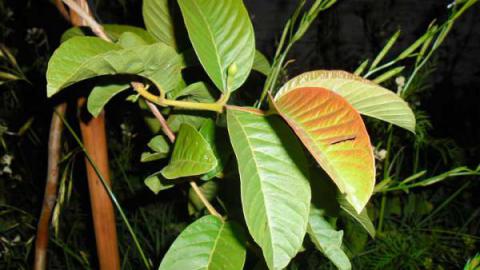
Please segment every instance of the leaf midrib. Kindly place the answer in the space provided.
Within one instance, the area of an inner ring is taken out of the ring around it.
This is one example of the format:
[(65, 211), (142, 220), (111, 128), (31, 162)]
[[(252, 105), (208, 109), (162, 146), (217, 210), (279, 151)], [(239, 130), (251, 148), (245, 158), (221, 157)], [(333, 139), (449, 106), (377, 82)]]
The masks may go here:
[[(257, 175), (259, 179), (261, 193), (262, 195), (263, 203), (265, 207), (265, 214), (267, 217), (267, 226), (269, 229), (269, 234), (270, 242), (272, 246), (272, 259), (274, 263), (274, 259), (273, 244), (273, 237), (271, 229), (269, 225), (270, 223), (270, 217), (269, 217), (266, 205), (266, 201), (264, 196), (264, 192), (263, 188), (262, 181), (260, 181), (260, 176), (258, 172), (257, 174)], [(251, 143), (247, 133), (244, 128), (240, 123), (237, 116), (233, 114), (238, 126), (240, 127), (245, 136), (249, 149), (253, 149), (252, 147), (252, 143)], [(259, 166), (254, 154), (253, 150), (251, 150), (252, 158), (254, 162), (256, 169), (257, 173), (259, 170)]]

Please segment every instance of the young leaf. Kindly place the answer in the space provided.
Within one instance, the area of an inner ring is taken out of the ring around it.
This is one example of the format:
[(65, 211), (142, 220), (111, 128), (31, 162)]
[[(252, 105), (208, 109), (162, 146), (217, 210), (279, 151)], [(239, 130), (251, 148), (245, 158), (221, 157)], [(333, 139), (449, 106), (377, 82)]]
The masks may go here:
[(161, 153), (168, 153), (170, 150), (170, 146), (165, 137), (161, 135), (157, 135), (151, 139), (147, 145), (149, 148), (156, 152)]
[(97, 117), (103, 109), (106, 104), (115, 96), (120, 93), (130, 88), (130, 84), (120, 83), (116, 83), (108, 85), (102, 86), (104, 85), (94, 87), (88, 97), (87, 104), (87, 108), (90, 113), (95, 117)]
[[(194, 188), (190, 188), (188, 194), (188, 211), (190, 215), (192, 215), (206, 208), (205, 207), (205, 206), (201, 199), (199, 198), (197, 194), (193, 189)], [(203, 182), (199, 187), (199, 188), (202, 192), (205, 198), (209, 201), (211, 201), (216, 198), (218, 192), (219, 186), (218, 188), (218, 183), (214, 181)]]
[[(255, 52), (255, 45), (253, 28), (247, 11), (242, 0), (225, 0), (221, 1), (211, 0), (180, 0), (178, 1), (192, 45), (202, 65), (213, 82), (222, 92), (233, 91), (239, 88), (247, 78), (249, 74), (253, 64)], [(232, 66), (236, 66), (238, 70), (228, 76), (232, 78), (227, 78), (227, 69)]]
[(310, 211), (309, 220), (307, 231), (312, 241), (318, 250), (322, 252), (327, 258), (331, 260), (336, 267), (341, 270), (347, 270), (351, 269), (351, 264), (349, 259), (341, 247), (342, 247), (343, 231), (338, 231), (333, 228), (327, 221), (323, 216), (323, 212), (320, 210), (312, 207)]
[(180, 128), (178, 137), (176, 141), (170, 162), (161, 172), (165, 178), (170, 179), (203, 174), (208, 172), (217, 166), (217, 161), (213, 152), (209, 144), (195, 128), (187, 124), (183, 124)]
[(242, 206), (247, 226), (255, 242), (262, 248), (265, 259), (270, 269), (283, 269), (301, 248), (307, 225), (311, 193), (308, 181), (308, 175), (307, 162), (302, 148), (295, 136), (288, 127), (276, 116), (266, 117), (256, 112), (227, 109), (227, 115), (228, 131), (238, 163), (241, 183), (241, 194)]
[(292, 79), (283, 86), (275, 96), (276, 100), (290, 91), (297, 88), (304, 87), (316, 87), (325, 88), (335, 92), (344, 98), (361, 114), (379, 119), (393, 124), (415, 133), (415, 117), (412, 111), (406, 102), (394, 93), (382, 87), (360, 77), (343, 71), (331, 71), (319, 70), (310, 72), (304, 73)]
[(190, 225), (179, 235), (167, 252), (160, 265), (159, 270), (201, 269), (218, 270), (228, 269), (231, 270), (239, 270), (243, 269), (246, 255), (244, 235), (241, 229), (236, 223), (223, 221), (217, 217), (210, 215), (201, 218)]
[(102, 75), (131, 74), (142, 76), (150, 80), (159, 88), (167, 92), (175, 88), (180, 79), (179, 57), (173, 49), (165, 45), (160, 43), (132, 48), (124, 49), (117, 45), (107, 42), (95, 37), (74, 37), (64, 43), (55, 51), (48, 64), (47, 77), (47, 94), (49, 97), (61, 90), (77, 82)]
[(332, 179), (342, 193), (346, 193), (347, 199), (355, 208), (359, 212), (363, 209), (372, 194), (375, 182), (375, 168), (373, 150), (366, 128), (358, 112), (341, 96), (324, 88), (304, 87), (294, 89), (279, 97), (273, 104), (278, 112), (292, 128), (303, 143), (319, 164)]
[(270, 72), (271, 66), (268, 60), (262, 53), (257, 50), (255, 53), (254, 61), (252, 69), (257, 71), (261, 73), (267, 77)]
[(169, 182), (165, 179), (158, 175), (158, 173), (147, 177), (144, 181), (144, 183), (153, 193), (157, 194), (161, 191), (174, 187), (174, 184)]

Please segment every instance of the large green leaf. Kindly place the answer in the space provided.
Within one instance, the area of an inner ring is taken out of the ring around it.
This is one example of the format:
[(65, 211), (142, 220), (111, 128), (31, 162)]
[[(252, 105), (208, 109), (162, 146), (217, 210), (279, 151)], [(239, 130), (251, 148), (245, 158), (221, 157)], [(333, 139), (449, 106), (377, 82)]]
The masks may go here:
[(217, 166), (217, 161), (213, 152), (209, 144), (195, 128), (187, 124), (182, 124), (180, 128), (178, 136), (176, 140), (172, 156), (169, 163), (161, 172), (165, 178), (170, 179), (203, 174), (208, 172)]
[(47, 77), (47, 95), (50, 97), (62, 89), (67, 87), (77, 82), (102, 75), (131, 74), (142, 76), (150, 80), (159, 88), (167, 92), (175, 88), (180, 79), (179, 57), (175, 51), (170, 47), (160, 43), (132, 48), (124, 49), (119, 46), (94, 37), (74, 37), (61, 45), (54, 53), (48, 64)]
[(217, 217), (209, 215), (202, 218), (189, 225), (177, 238), (167, 252), (160, 265), (159, 270), (188, 270), (192, 269), (217, 270), (239, 270), (243, 269), (246, 255), (244, 235), (241, 229), (236, 223), (223, 221)]
[[(248, 76), (253, 64), (255, 52), (255, 45), (253, 28), (247, 11), (242, 0), (225, 0), (221, 1), (211, 0), (180, 0), (178, 1), (192, 45), (202, 65), (213, 82), (222, 92), (233, 91), (239, 88), (244, 82)], [(235, 64), (237, 71), (229, 73), (231, 78), (227, 78), (227, 69)]]
[(143, 16), (146, 28), (158, 40), (174, 48), (178, 51), (182, 50), (186, 44), (186, 35), (183, 23), (181, 20), (181, 15), (175, 2), (171, 0), (143, 0)]
[(325, 256), (333, 262), (338, 269), (343, 270), (347, 270), (351, 269), (351, 264), (349, 259), (345, 253), (342, 248), (343, 231), (339, 231), (335, 230), (331, 224), (325, 219), (323, 215), (323, 211), (316, 209), (312, 207), (310, 213), (308, 227), (307, 231), (312, 241), (318, 250), (322, 252)]
[(415, 133), (415, 117), (412, 111), (404, 100), (394, 93), (378, 85), (353, 74), (342, 71), (334, 71), (318, 70), (304, 73), (290, 80), (280, 89), (275, 98), (276, 100), (294, 89), (304, 87), (318, 87), (327, 89), (335, 92), (345, 98), (359, 113), (385, 121), (406, 129)]
[(256, 243), (262, 248), (265, 259), (270, 269), (283, 269), (301, 248), (307, 225), (311, 193), (308, 181), (308, 175), (307, 162), (302, 147), (290, 129), (276, 116), (265, 117), (257, 111), (242, 111), (229, 108), (227, 112), (227, 120), (230, 139), (237, 159), (241, 182), (241, 192), (242, 206), (249, 231)]
[(313, 87), (304, 87), (294, 89), (279, 97), (276, 101), (272, 103), (278, 112), (289, 124), (318, 163), (331, 178), (342, 193), (346, 193), (347, 199), (359, 213), (371, 197), (375, 183), (375, 167), (373, 151), (366, 128), (359, 114), (346, 100), (336, 93), (323, 88)]

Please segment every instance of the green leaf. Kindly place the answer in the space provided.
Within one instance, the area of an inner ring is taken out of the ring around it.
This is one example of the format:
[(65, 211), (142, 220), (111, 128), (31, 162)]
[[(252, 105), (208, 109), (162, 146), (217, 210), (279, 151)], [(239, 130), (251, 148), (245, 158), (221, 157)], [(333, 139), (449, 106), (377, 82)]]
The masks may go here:
[(170, 146), (165, 137), (161, 135), (157, 135), (151, 139), (147, 145), (150, 148), (154, 151), (160, 153), (168, 153), (170, 150)]
[(90, 113), (95, 117), (97, 117), (103, 109), (106, 104), (115, 96), (120, 93), (130, 88), (130, 84), (120, 83), (113, 83), (115, 84), (105, 85), (106, 86), (101, 85), (94, 87), (88, 97), (87, 104), (87, 108)]
[(118, 40), (117, 44), (121, 46), (123, 48), (133, 48), (138, 46), (142, 46), (151, 44), (153, 44), (146, 41), (139, 36), (134, 33), (130, 32), (126, 32), (122, 34)]
[(131, 74), (138, 75), (146, 78), (153, 82), (158, 88), (168, 92), (176, 87), (180, 79), (179, 57), (174, 50), (167, 46), (160, 43), (132, 48), (124, 49), (119, 46), (94, 37), (74, 37), (61, 45), (54, 53), (48, 64), (47, 77), (47, 95), (50, 97), (62, 89), (67, 87), (77, 82), (102, 75)]
[(164, 153), (153, 152), (144, 152), (141, 154), (141, 158), (140, 161), (143, 162), (150, 162), (162, 159), (167, 157), (168, 155)]
[(254, 61), (252, 69), (257, 71), (261, 73), (266, 76), (270, 73), (271, 67), (271, 66), (268, 60), (262, 53), (257, 50), (255, 53)]
[(342, 196), (338, 200), (340, 204), (341, 209), (345, 211), (345, 212), (359, 223), (368, 233), (373, 239), (375, 236), (376, 231), (374, 226), (368, 215), (367, 208), (365, 208), (359, 213), (357, 213), (357, 212), (353, 206)]
[(157, 173), (148, 177), (144, 180), (145, 185), (154, 193), (157, 194), (161, 191), (169, 189), (175, 186), (174, 185), (174, 184), (169, 182)]
[(181, 20), (179, 9), (175, 1), (169, 0), (143, 0), (143, 17), (147, 30), (158, 40), (172, 47), (177, 51), (184, 49), (187, 42), (186, 33), (183, 23)]
[(216, 99), (212, 92), (212, 89), (204, 82), (197, 82), (192, 84), (191, 84), (186, 87), (182, 89), (178, 89), (174, 90), (169, 93), (169, 98), (174, 99), (187, 98), (194, 101), (206, 103), (214, 102)]
[(308, 226), (307, 231), (312, 241), (318, 250), (322, 252), (328, 259), (332, 261), (337, 268), (341, 270), (347, 270), (351, 269), (351, 264), (349, 259), (341, 247), (342, 247), (343, 231), (339, 231), (335, 230), (332, 226), (323, 216), (323, 211), (317, 209), (311, 208), (310, 213)]
[(219, 175), (223, 170), (227, 159), (230, 155), (229, 141), (226, 139), (228, 135), (222, 128), (222, 130), (217, 128), (214, 121), (209, 118), (204, 121), (199, 130), (202, 135), (210, 145), (215, 155), (218, 162), (217, 166), (212, 170), (206, 174), (201, 177), (202, 180), (209, 180)]
[(405, 101), (394, 93), (378, 85), (353, 74), (342, 71), (333, 71), (319, 70), (301, 74), (287, 82), (279, 91), (275, 97), (275, 101), (293, 89), (304, 87), (318, 87), (327, 89), (335, 92), (344, 98), (361, 114), (379, 119), (406, 129), (415, 133), (415, 116)]
[(182, 124), (179, 131), (178, 137), (176, 140), (172, 156), (169, 163), (161, 172), (165, 178), (170, 179), (198, 175), (203, 174), (208, 172), (217, 166), (217, 161), (213, 152), (209, 144), (195, 128), (187, 124)]
[(330, 177), (342, 193), (346, 193), (346, 198), (355, 208), (359, 212), (363, 209), (372, 195), (375, 183), (375, 164), (373, 150), (367, 130), (359, 113), (341, 96), (324, 88), (316, 87), (300, 87), (290, 91), (271, 103), (275, 109), (286, 121), (291, 127), (317, 162)]
[(236, 223), (223, 221), (217, 217), (209, 215), (202, 218), (189, 225), (177, 238), (167, 252), (160, 265), (159, 270), (201, 269), (218, 270), (239, 270), (243, 269), (246, 255), (245, 244), (245, 240), (242, 230)]
[(288, 126), (277, 116), (266, 117), (256, 110), (243, 111), (229, 108), (227, 112), (227, 120), (230, 139), (238, 162), (241, 184), (241, 192), (242, 206), (247, 226), (255, 242), (262, 248), (265, 259), (270, 269), (282, 269), (287, 266), (290, 260), (298, 253), (302, 246), (308, 220), (311, 193), (308, 181), (308, 173), (307, 162), (302, 147)]
[[(108, 24), (104, 24), (106, 25), (102, 25), (105, 31), (110, 38), (115, 42), (119, 39), (122, 34), (126, 32), (130, 32), (135, 34), (140, 37), (149, 44), (152, 44), (156, 42), (155, 38), (149, 33), (144, 29), (128, 25)], [(86, 27), (74, 27), (69, 29), (62, 35), (61, 39), (61, 43), (62, 43), (74, 37), (81, 36), (87, 36), (92, 31)]]
[[(197, 55), (202, 65), (213, 82), (223, 92), (231, 92), (239, 88), (247, 78), (249, 74), (253, 64), (255, 52), (255, 44), (253, 28), (247, 11), (242, 0), (226, 0), (222, 1), (210, 0), (200, 0), (196, 1), (188, 0), (179, 0), (178, 2), (183, 16), (190, 40)], [(235, 65), (237, 70), (227, 78), (227, 69)]]

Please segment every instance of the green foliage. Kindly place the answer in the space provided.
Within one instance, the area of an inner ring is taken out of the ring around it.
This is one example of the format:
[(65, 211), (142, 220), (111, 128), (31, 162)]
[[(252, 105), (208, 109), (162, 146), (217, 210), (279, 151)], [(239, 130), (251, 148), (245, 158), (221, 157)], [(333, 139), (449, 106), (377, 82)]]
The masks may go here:
[(270, 269), (283, 269), (300, 249), (306, 230), (308, 218), (310, 199), (310, 189), (308, 183), (308, 174), (305, 157), (300, 145), (286, 125), (276, 117), (266, 117), (255, 112), (248, 112), (229, 109), (227, 113), (227, 119), (230, 138), (238, 161), (241, 185), (242, 206), (249, 231), (254, 239), (262, 248), (265, 259)]
[(164, 177), (168, 179), (199, 175), (209, 172), (217, 166), (218, 162), (209, 144), (195, 128), (187, 124), (182, 124), (178, 133), (178, 135), (169, 164), (160, 171)]
[[(186, 0), (179, 0), (178, 2), (181, 9), (187, 30), (194, 49), (202, 65), (218, 89), (225, 93), (232, 92), (240, 87), (245, 81), (249, 74), (253, 64), (255, 53), (255, 45), (253, 29), (249, 16), (241, 0), (227, 0), (219, 2), (212, 0), (203, 0), (194, 2)], [(226, 72), (235, 66), (237, 67), (235, 72)]]
[[(158, 126), (151, 125), (155, 135), (147, 145), (151, 151), (142, 153), (140, 160), (158, 171), (146, 177), (144, 183), (155, 194), (174, 187), (170, 192), (186, 196), (189, 218), (197, 219), (179, 234), (161, 261), (159, 269), (243, 269), (249, 246), (259, 265), (265, 264), (270, 269), (285, 269), (302, 250), (307, 232), (315, 247), (339, 269), (352, 269), (349, 256), (355, 256), (368, 246), (368, 236), (379, 235), (384, 244), (385, 255), (373, 260), (372, 267), (381, 269), (399, 263), (408, 248), (397, 235), (382, 235), (389, 214), (419, 212), (430, 215), (419, 222), (425, 225), (439, 210), (432, 211), (429, 203), (402, 208), (397, 201), (387, 201), (386, 192), (429, 186), (453, 176), (478, 175), (480, 171), (461, 167), (425, 178), (426, 170), (418, 170), (419, 140), (413, 142), (415, 157), (413, 174), (401, 180), (404, 153), (400, 151), (392, 154), (396, 145), (392, 126), (382, 133), (388, 139), (377, 146), (386, 148), (387, 155), (378, 166), (384, 172), (375, 188), (375, 159), (370, 137), (359, 113), (387, 122), (423, 136), (428, 128), (428, 119), (417, 113), (421, 124), (417, 126), (414, 112), (405, 100), (415, 93), (415, 80), (432, 54), (444, 40), (454, 21), (476, 0), (470, 0), (453, 12), (446, 23), (441, 25), (432, 24), (425, 34), (391, 61), (383, 63), (398, 40), (400, 32), (395, 33), (371, 63), (367, 60), (352, 74), (342, 71), (316, 71), (304, 73), (280, 86), (279, 77), (290, 49), (301, 38), (318, 15), (333, 5), (336, 0), (315, 0), (308, 9), (302, 0), (284, 28), (272, 65), (265, 56), (256, 50), (253, 27), (243, 1), (179, 0), (177, 5), (169, 0), (144, 0), (143, 15), (147, 30), (123, 25), (105, 25), (105, 31), (114, 43), (85, 35), (85, 29), (75, 28), (68, 30), (62, 38), (64, 42), (53, 54), (47, 70), (47, 95), (51, 96), (76, 83), (96, 77), (87, 105), (90, 114), (97, 116), (114, 96), (132, 87), (136, 94), (130, 101), (135, 102), (140, 99), (141, 112), (151, 109), (160, 122)], [(263, 108), (266, 97), (270, 97), (269, 111), (228, 104), (246, 104), (239, 94), (230, 99), (230, 94), (244, 85), (253, 69), (267, 76), (261, 94), (256, 101), (256, 108)], [(414, 68), (406, 82), (398, 85), (397, 94), (375, 83), (385, 83), (408, 70), (402, 61), (416, 57)], [(111, 190), (107, 189), (121, 215), (145, 266), (151, 266), (127, 218)], [(383, 194), (379, 210), (373, 209), (368, 216), (366, 205), (374, 191)], [(420, 249), (405, 265), (413, 269), (424, 263), (425, 251)], [(234, 192), (242, 207), (219, 198), (228, 191)], [(174, 144), (173, 149), (163, 136), (156, 133), (161, 128)], [(230, 162), (231, 150), (231, 146), (237, 162)], [(337, 228), (337, 218), (344, 227), (344, 231)], [(189, 181), (191, 188), (186, 190), (182, 183)], [(242, 225), (234, 220), (245, 220), (245, 231)], [(375, 75), (374, 83), (365, 79)], [(243, 234), (247, 230), (254, 242)], [(148, 123), (153, 119), (140, 115)], [(153, 94), (152, 85), (157, 89), (158, 95)], [(329, 176), (319, 176), (321, 169)], [(377, 230), (371, 220), (378, 220)], [(184, 22), (178, 22), (180, 11)], [(206, 210), (211, 214), (202, 217)], [(222, 211), (215, 210), (220, 204)]]
[(223, 269), (242, 270), (245, 260), (245, 239), (239, 226), (234, 223), (221, 220), (217, 217), (213, 216), (205, 216), (190, 225), (179, 235), (166, 254), (160, 265), (159, 270), (178, 269)]
[(47, 72), (47, 95), (51, 96), (66, 87), (83, 80), (103, 75), (128, 74), (133, 74), (145, 77), (155, 83), (158, 88), (167, 92), (174, 89), (177, 85), (179, 80), (179, 56), (169, 47), (160, 43), (132, 48), (123, 49), (119, 46), (94, 37), (74, 37), (61, 45), (56, 51), (50, 60)]

